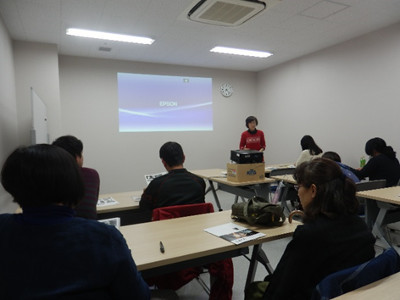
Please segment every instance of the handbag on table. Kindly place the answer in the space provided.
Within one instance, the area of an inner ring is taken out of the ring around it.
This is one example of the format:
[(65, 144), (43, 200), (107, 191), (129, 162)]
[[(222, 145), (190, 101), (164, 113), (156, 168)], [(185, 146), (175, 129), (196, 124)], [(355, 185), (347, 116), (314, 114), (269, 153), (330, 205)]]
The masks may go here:
[(282, 225), (286, 219), (286, 217), (283, 212), (284, 208), (279, 205), (270, 203), (264, 199), (258, 196), (254, 196), (245, 202), (235, 203), (232, 205), (232, 209), (231, 218), (240, 221), (244, 221), (252, 225), (277, 226)]

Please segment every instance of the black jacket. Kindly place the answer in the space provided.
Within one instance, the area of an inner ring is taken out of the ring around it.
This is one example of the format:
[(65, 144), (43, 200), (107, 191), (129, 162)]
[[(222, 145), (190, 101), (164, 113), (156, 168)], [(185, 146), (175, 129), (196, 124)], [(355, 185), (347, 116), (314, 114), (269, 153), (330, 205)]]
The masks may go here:
[(388, 187), (397, 185), (399, 181), (400, 177), (400, 166), (399, 162), (396, 158), (392, 159), (383, 154), (379, 154), (379, 155), (372, 157), (364, 167), (360, 170), (352, 169), (353, 173), (360, 179), (367, 177), (369, 177), (369, 180), (373, 180), (386, 179), (386, 186)]
[(373, 258), (375, 254), (374, 246), (375, 239), (367, 227), (364, 221), (357, 216), (344, 216), (334, 220), (321, 216), (317, 220), (298, 226), (294, 233), (292, 241), (287, 246), (273, 274), (270, 279), (270, 283), (266, 291), (263, 299), (274, 300), (282, 300), (297, 299), (306, 300), (311, 298), (312, 291), (315, 287), (323, 278), (332, 273), (343, 269), (363, 263)]
[(140, 208), (146, 211), (151, 211), (155, 208), (178, 205), (201, 203), (205, 203), (205, 183), (203, 179), (189, 172), (185, 168), (172, 170), (168, 174), (158, 177), (151, 181), (147, 188), (144, 191), (141, 197), (140, 204)]

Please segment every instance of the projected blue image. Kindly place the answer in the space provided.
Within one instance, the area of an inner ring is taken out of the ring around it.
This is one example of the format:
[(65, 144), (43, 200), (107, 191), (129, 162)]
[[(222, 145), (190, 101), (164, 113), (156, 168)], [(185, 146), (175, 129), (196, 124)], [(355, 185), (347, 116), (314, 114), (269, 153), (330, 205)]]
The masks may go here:
[(213, 130), (212, 92), (212, 78), (192, 77), (170, 76), (139, 74), (118, 73), (119, 120), (119, 132), (143, 132), (166, 131), (209, 131)]

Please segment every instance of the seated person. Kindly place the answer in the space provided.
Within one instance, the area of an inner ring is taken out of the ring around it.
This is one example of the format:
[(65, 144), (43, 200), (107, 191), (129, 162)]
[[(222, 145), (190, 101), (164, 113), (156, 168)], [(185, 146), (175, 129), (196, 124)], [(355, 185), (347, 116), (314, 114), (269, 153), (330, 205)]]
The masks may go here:
[[(159, 155), (164, 166), (168, 173), (152, 180), (142, 194), (140, 202), (140, 208), (149, 212), (156, 208), (171, 206), (201, 203), (205, 203), (205, 183), (203, 179), (187, 171), (183, 166), (185, 158), (181, 145), (175, 142), (167, 142), (159, 149)], [(232, 295), (233, 279), (233, 267), (231, 259), (226, 259), (206, 265), (212, 278), (212, 283), (210, 293), (210, 299), (231, 299)], [(185, 284), (195, 278), (200, 274), (200, 268), (190, 268), (152, 278), (145, 280), (151, 285), (155, 285), (159, 288), (164, 289), (178, 289)]]
[(296, 166), (301, 164), (302, 162), (306, 162), (312, 160), (312, 159), (317, 157), (321, 157), (323, 151), (322, 150), (315, 142), (313, 138), (309, 135), (305, 135), (301, 140), (300, 145), (301, 143), (302, 151), (295, 164)]
[(360, 182), (359, 178), (352, 172), (350, 167), (342, 163), (341, 164), (341, 159), (339, 155), (335, 152), (331, 151), (328, 151), (322, 154), (322, 158), (325, 158), (330, 159), (336, 162), (340, 167), (344, 175), (353, 180), (355, 183)]
[(78, 165), (68, 152), (56, 146), (45, 144), (40, 144), (17, 149), (6, 159), (1, 172), (1, 183), (5, 189), (22, 208), (22, 214), (0, 214), (0, 228), (2, 235), (0, 242), (1, 254), (0, 263), (2, 271), (0, 277), (2, 299), (150, 299), (150, 291), (137, 269), (129, 249), (124, 238), (116, 228), (96, 221), (74, 217), (73, 208), (84, 195), (84, 185)]
[(367, 177), (372, 180), (386, 179), (386, 186), (388, 187), (397, 185), (399, 181), (400, 177), (400, 165), (398, 159), (396, 158), (396, 154), (391, 146), (387, 146), (385, 141), (379, 137), (375, 137), (366, 142), (365, 149), (366, 154), (370, 156), (370, 158), (367, 163), (363, 168), (359, 169), (350, 169), (359, 179), (363, 179)]
[(76, 216), (85, 218), (90, 219), (97, 219), (97, 205), (99, 193), (100, 180), (98, 172), (94, 169), (82, 167), (83, 165), (83, 145), (80, 140), (73, 136), (68, 135), (60, 137), (53, 142), (52, 144), (62, 148), (72, 155), (76, 160), (80, 168), (85, 186), (85, 195), (84, 197), (75, 208)]
[(184, 168), (183, 165), (185, 158), (181, 145), (175, 142), (167, 142), (160, 148), (159, 153), (161, 161), (168, 173), (152, 180), (142, 194), (139, 207), (145, 211), (151, 212), (155, 208), (178, 205), (201, 203), (205, 203), (205, 183), (203, 179), (191, 173)]
[[(295, 170), (294, 177), (298, 184), (298, 193), (304, 212), (303, 220), (304, 224), (297, 227), (274, 272), (267, 280), (263, 286), (267, 285), (264, 295), (257, 299), (280, 299), (284, 300), (297, 299), (310, 299), (314, 288), (324, 277), (337, 271), (363, 263), (375, 257), (374, 245), (376, 240), (365, 223), (357, 214), (358, 210), (358, 201), (356, 197), (356, 190), (354, 182), (345, 176), (338, 165), (330, 159), (317, 158), (300, 165)], [(252, 288), (258, 288), (262, 285), (254, 283), (246, 290), (246, 295), (254, 295)], [(246, 296), (246, 300), (258, 298)]]

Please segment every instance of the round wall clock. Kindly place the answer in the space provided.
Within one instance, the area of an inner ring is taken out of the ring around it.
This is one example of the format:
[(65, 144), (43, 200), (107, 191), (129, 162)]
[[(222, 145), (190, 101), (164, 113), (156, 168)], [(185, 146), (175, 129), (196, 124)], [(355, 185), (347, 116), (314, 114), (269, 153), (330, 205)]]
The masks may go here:
[(220, 86), (220, 90), (221, 94), (225, 97), (230, 97), (232, 95), (233, 91), (233, 89), (231, 85), (227, 83), (225, 83)]

